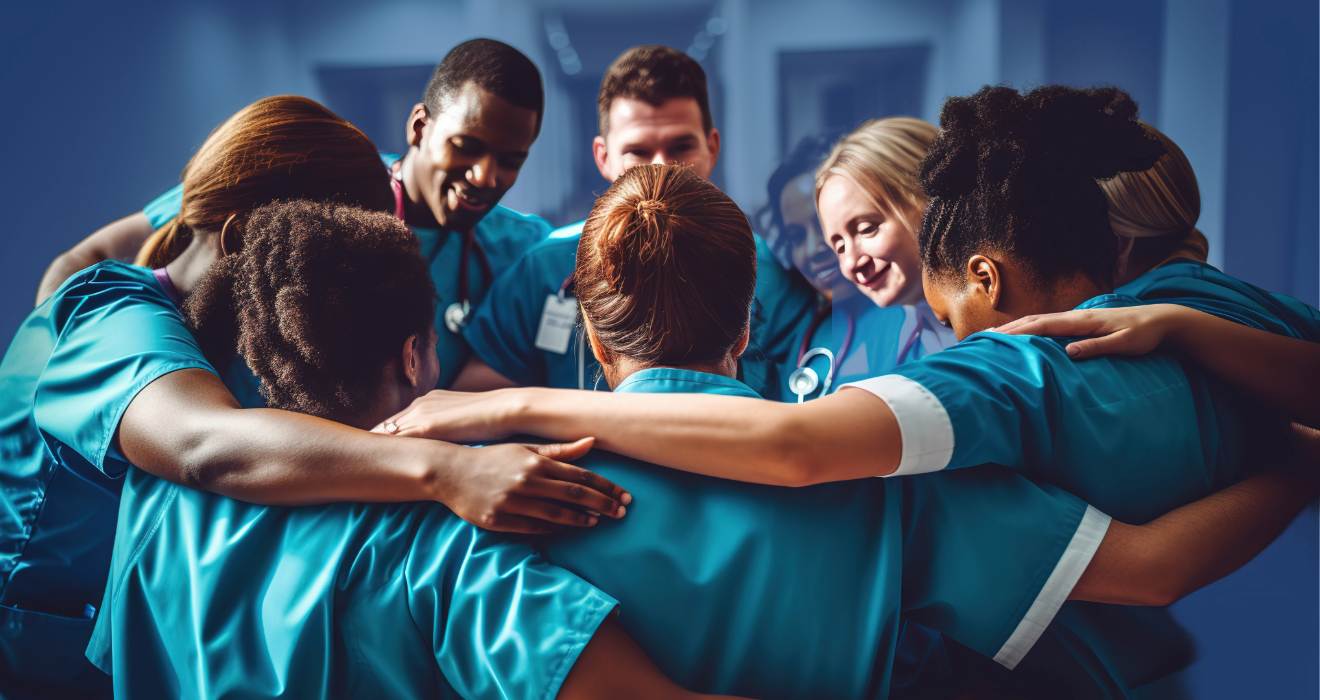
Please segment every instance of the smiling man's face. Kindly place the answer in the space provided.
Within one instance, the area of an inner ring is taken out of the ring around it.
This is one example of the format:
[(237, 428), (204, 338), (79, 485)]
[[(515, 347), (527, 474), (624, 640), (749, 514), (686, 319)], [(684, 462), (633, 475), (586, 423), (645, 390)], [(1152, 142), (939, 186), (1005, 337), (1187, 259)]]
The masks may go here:
[(427, 116), (423, 104), (415, 106), (409, 122), (409, 143), (417, 149), (411, 167), (412, 181), (406, 183), (410, 199), (424, 201), (440, 227), (463, 233), (470, 232), (480, 219), (494, 207), (514, 184), (536, 137), (538, 116), (535, 111), (517, 106), (468, 82), (437, 114)]

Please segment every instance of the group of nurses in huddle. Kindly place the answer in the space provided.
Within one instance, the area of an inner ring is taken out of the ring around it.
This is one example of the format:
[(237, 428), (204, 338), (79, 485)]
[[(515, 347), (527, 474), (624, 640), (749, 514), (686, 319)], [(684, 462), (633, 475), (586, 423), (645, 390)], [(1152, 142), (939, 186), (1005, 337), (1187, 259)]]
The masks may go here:
[[(544, 221), (499, 207), (539, 131), (544, 98), (535, 66), (507, 44), (474, 39), (446, 56), (408, 120), (409, 153), (380, 156), (362, 133), (307, 98), (267, 97), (224, 122), (190, 160), (179, 187), (57, 259), (0, 367), (0, 691), (7, 697), (210, 696), (691, 697), (695, 691), (757, 697), (951, 697), (992, 691), (1027, 697), (1175, 697), (1189, 651), (1159, 607), (1246, 563), (1316, 494), (1314, 436), (1287, 421), (1313, 426), (1320, 318), (1314, 309), (1238, 282), (1197, 260), (1195, 181), (1175, 145), (1136, 119), (1136, 105), (1119, 89), (991, 89), (946, 103), (940, 129), (911, 118), (872, 121), (832, 146), (819, 165), (772, 178), (774, 245), (755, 235), (738, 207), (706, 180), (720, 151), (700, 66), (672, 48), (638, 46), (617, 59), (603, 80), (595, 161), (611, 184), (586, 221), (551, 233)], [(503, 443), (513, 435), (539, 435), (554, 444)], [(841, 274), (823, 274), (822, 243)]]

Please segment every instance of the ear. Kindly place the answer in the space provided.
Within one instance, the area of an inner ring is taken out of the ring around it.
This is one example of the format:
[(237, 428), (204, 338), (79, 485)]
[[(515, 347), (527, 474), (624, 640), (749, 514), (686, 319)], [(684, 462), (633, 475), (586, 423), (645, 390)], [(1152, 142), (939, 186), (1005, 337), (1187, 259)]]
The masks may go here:
[(416, 103), (412, 109), (407, 121), (406, 134), (407, 142), (410, 147), (420, 147), (424, 130), (429, 122), (425, 105), (422, 103)]
[(985, 256), (977, 254), (969, 259), (967, 268), (969, 290), (974, 294), (981, 295), (989, 308), (994, 309), (998, 308), (1003, 290), (1002, 270), (997, 262)]
[(403, 345), (401, 363), (405, 377), (414, 388), (418, 386), (423, 363), (421, 353), (425, 348), (425, 339), (418, 334), (413, 334), (406, 339)]
[(582, 315), (584, 329), (594, 358), (602, 365), (608, 365), (608, 353), (604, 347), (597, 338), (593, 328), (584, 315)]
[(246, 217), (236, 213), (231, 215), (222, 227), (218, 240), (222, 257), (239, 252), (242, 248), (242, 230)]
[(745, 329), (740, 339), (731, 350), (731, 357), (736, 360), (745, 352), (750, 340), (750, 330), (749, 329)]
[(720, 153), (721, 145), (721, 139), (718, 129), (712, 128), (707, 137), (708, 141), (708, 148), (711, 155), (711, 161), (712, 169), (717, 162)]
[(600, 173), (605, 179), (612, 182), (613, 180), (608, 173), (607, 166), (608, 151), (605, 137), (598, 135), (593, 140), (592, 145), (593, 157)]

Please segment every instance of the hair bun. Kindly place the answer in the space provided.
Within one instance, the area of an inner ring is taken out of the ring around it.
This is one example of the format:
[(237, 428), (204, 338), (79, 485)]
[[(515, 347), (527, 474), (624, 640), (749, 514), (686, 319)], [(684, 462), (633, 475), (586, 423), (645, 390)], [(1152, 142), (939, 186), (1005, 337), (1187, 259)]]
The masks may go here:
[(654, 199), (645, 199), (637, 202), (635, 209), (638, 215), (645, 217), (652, 216), (655, 212), (668, 213), (668, 206), (665, 202)]

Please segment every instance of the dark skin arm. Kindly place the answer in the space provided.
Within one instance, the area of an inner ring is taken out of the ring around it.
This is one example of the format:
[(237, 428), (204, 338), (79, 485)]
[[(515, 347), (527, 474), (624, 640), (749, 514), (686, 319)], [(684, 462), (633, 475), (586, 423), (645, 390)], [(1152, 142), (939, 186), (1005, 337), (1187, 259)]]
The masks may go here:
[(717, 696), (688, 692), (675, 684), (657, 668), (611, 615), (603, 622), (566, 677), (557, 696), (561, 700), (612, 700), (623, 698), (634, 700), (695, 700), (699, 698), (726, 698), (730, 696)]
[(1069, 344), (1068, 352), (1076, 361), (1109, 354), (1142, 355), (1161, 347), (1183, 354), (1212, 373), (1275, 407), (1289, 419), (1314, 428), (1320, 425), (1320, 344), (1282, 336), (1238, 324), (1197, 310), (1170, 304), (1156, 304), (1129, 308), (1078, 310), (1055, 314), (1025, 317), (995, 329), (1003, 333), (1064, 337), (1095, 336)]
[(1316, 497), (1320, 481), (1320, 433), (1297, 426), (1295, 432), (1301, 456), (1299, 465), (1252, 477), (1210, 496), (1177, 509), (1141, 527), (1113, 522), (1095, 555), (1069, 597), (1073, 599), (1129, 605), (1167, 605), (1239, 569), (1271, 543), (1288, 526), (1304, 506)]
[(242, 409), (220, 380), (207, 370), (189, 369), (166, 374), (140, 391), (122, 416), (115, 438), (125, 459), (147, 472), (176, 483), (258, 504), (295, 505), (345, 501), (394, 502), (432, 500), (441, 502), (470, 523), (492, 530), (531, 533), (551, 532), (565, 525), (590, 526), (598, 519), (559, 504), (566, 503), (619, 518), (631, 496), (607, 480), (591, 472), (555, 460), (576, 458), (591, 448), (589, 442), (533, 448), (520, 445), (502, 445), (475, 449), (439, 442), (374, 434), (316, 417), (273, 409)]
[(72, 275), (94, 264), (108, 260), (118, 260), (124, 262), (132, 262), (138, 252), (153, 230), (145, 214), (139, 211), (116, 221), (98, 230), (55, 259), (46, 270), (40, 283), (36, 298), (36, 305), (40, 304), (61, 286)]

